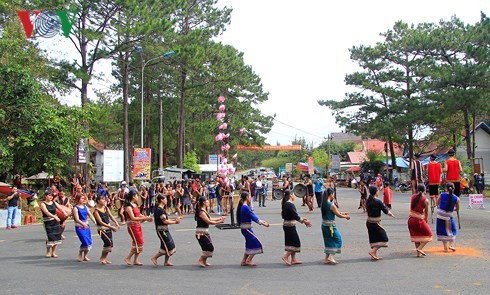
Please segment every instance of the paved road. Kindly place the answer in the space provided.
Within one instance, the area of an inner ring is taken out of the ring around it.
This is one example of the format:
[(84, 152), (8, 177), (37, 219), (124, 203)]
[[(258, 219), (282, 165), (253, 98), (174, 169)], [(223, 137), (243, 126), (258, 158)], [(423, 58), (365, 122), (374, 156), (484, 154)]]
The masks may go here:
[(457, 238), (458, 251), (453, 254), (442, 253), (442, 243), (434, 241), (427, 246), (427, 258), (418, 258), (409, 239), (407, 224), (409, 194), (394, 193), (393, 212), (399, 217), (394, 220), (384, 215), (382, 223), (390, 237), (390, 247), (380, 250), (379, 254), (385, 258), (381, 261), (371, 262), (368, 256), (369, 247), (364, 215), (358, 211), (358, 193), (352, 189), (339, 189), (339, 202), (342, 210), (351, 212), (352, 219), (337, 222), (344, 241), (343, 253), (336, 258), (341, 263), (335, 266), (323, 265), (323, 244), (320, 227), (320, 214), (317, 208), (313, 214), (306, 214), (306, 209), (296, 200), (300, 215), (307, 216), (313, 221), (313, 227), (308, 229), (301, 225), (298, 229), (302, 242), (302, 251), (298, 256), (305, 264), (289, 267), (284, 265), (280, 258), (283, 253), (283, 234), (281, 224), (279, 201), (269, 201), (266, 208), (256, 208), (257, 215), (273, 224), (268, 228), (255, 226), (254, 230), (264, 245), (265, 253), (256, 257), (257, 268), (239, 266), (245, 242), (238, 229), (222, 230), (213, 227), (210, 231), (216, 248), (214, 257), (209, 260), (213, 265), (205, 269), (199, 268), (196, 263), (200, 253), (200, 249), (194, 237), (194, 219), (187, 216), (180, 225), (172, 226), (171, 231), (177, 246), (177, 252), (171, 259), (175, 267), (152, 267), (149, 259), (160, 246), (151, 223), (144, 223), (145, 248), (141, 260), (146, 264), (141, 267), (128, 267), (122, 261), (129, 250), (130, 242), (126, 228), (115, 234), (115, 248), (110, 257), (114, 265), (101, 265), (96, 262), (103, 244), (93, 230), (94, 246), (91, 253), (92, 262), (80, 263), (75, 261), (79, 244), (71, 223), (67, 225), (66, 239), (60, 247), (58, 259), (43, 259), (45, 234), (42, 225), (25, 226), (12, 231), (0, 230), (0, 294), (94, 294), (98, 293), (121, 294), (343, 294), (490, 294), (489, 258), (490, 210), (467, 209), (463, 204), (461, 212), (461, 230)]

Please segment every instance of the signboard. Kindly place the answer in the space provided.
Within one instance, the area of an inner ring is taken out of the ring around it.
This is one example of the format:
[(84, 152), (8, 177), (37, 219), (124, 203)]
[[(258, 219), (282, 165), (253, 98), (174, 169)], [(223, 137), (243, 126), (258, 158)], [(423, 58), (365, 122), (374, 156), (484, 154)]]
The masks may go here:
[(123, 180), (124, 170), (124, 152), (121, 150), (104, 150), (103, 163), (103, 182), (119, 182)]
[(308, 173), (311, 175), (315, 174), (314, 173), (314, 158), (310, 156), (309, 158), (308, 156)]
[(133, 180), (150, 180), (151, 162), (151, 148), (135, 148), (133, 154)]
[(208, 160), (209, 164), (218, 164), (218, 155), (214, 154), (208, 156)]
[(285, 166), (285, 172), (288, 173), (292, 173), (293, 169), (293, 163), (286, 163)]
[(484, 199), (483, 194), (469, 194), (469, 203), (468, 208), (472, 208), (472, 205), (478, 205), (480, 209), (481, 208), (484, 209)]
[(87, 163), (87, 151), (88, 147), (87, 143), (87, 139), (81, 139), (78, 146), (78, 163), (83, 164)]
[(236, 150), (246, 150), (265, 151), (285, 150), (301, 150), (301, 145), (293, 145), (273, 146), (261, 146), (263, 147), (255, 146), (251, 146), (237, 145), (236, 148)]
[(340, 170), (340, 155), (332, 155), (332, 162), (331, 169), (334, 170)]

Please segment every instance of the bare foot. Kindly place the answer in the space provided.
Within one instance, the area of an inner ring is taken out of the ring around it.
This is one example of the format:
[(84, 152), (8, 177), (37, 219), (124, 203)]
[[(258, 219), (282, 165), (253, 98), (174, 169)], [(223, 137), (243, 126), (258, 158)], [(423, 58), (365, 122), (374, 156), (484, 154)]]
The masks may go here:
[(88, 262), (89, 261), (91, 260), (86, 256), (85, 256), (83, 260)]
[(83, 261), (81, 253), (80, 255), (78, 255), (77, 261), (82, 262)]
[(54, 258), (58, 258), (58, 255), (54, 253), (50, 255), (52, 256), (50, 257)]
[(104, 260), (100, 260), (100, 263), (104, 265), (105, 265), (108, 263)]
[(155, 267), (156, 265), (157, 267), (157, 260), (154, 256), (153, 258), (152, 256), (151, 261)]
[(257, 265), (255, 263), (251, 262), (247, 262), (246, 265), (249, 266), (254, 267)]
[(165, 266), (173, 266), (175, 265), (169, 262), (168, 262), (163, 265)]
[(198, 260), (198, 265), (203, 268), (207, 266), (206, 265), (202, 260)]
[(447, 247), (450, 248), (448, 249), (454, 252), (457, 251), (455, 250), (457, 249), (452, 246)]
[(131, 266), (132, 264), (129, 258), (127, 256), (124, 260), (128, 266)]
[(51, 258), (51, 254), (49, 253), (48, 253), (44, 256), (47, 258)]
[(291, 264), (286, 257), (282, 257), (282, 259), (286, 265), (290, 266)]
[(133, 264), (133, 265), (138, 266), (143, 266), (143, 264), (141, 262), (137, 261), (136, 260)]
[(240, 264), (240, 266), (246, 266), (247, 265), (245, 261), (242, 261)]
[(105, 260), (106, 264), (112, 264), (112, 262), (107, 260)]
[(207, 266), (211, 266), (211, 264), (207, 262), (205, 262), (206, 267)]
[(378, 260), (378, 258), (375, 254), (375, 252), (371, 251), (368, 253), (371, 257), (371, 260)]
[(296, 260), (295, 261), (291, 261), (291, 264), (296, 265), (297, 264), (301, 264), (304, 262)]

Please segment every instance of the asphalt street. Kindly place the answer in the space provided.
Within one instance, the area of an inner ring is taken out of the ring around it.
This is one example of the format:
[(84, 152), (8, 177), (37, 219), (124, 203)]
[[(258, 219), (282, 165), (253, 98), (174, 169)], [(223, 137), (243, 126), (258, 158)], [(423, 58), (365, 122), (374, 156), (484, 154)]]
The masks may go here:
[[(152, 223), (143, 223), (145, 243), (141, 259), (145, 266), (128, 266), (122, 261), (130, 248), (131, 242), (125, 226), (114, 234), (114, 248), (109, 257), (113, 265), (102, 265), (97, 262), (103, 245), (92, 224), (94, 244), (89, 256), (93, 261), (80, 263), (76, 261), (79, 244), (72, 221), (67, 224), (66, 238), (60, 246), (57, 259), (44, 258), (45, 231), (42, 225), (31, 225), (8, 231), (2, 226), (0, 233), (0, 294), (207, 294), (490, 294), (489, 258), (490, 209), (467, 209), (467, 198), (461, 201), (461, 227), (456, 240), (457, 252), (448, 254), (443, 252), (442, 244), (435, 239), (426, 246), (426, 258), (416, 258), (416, 252), (410, 240), (407, 224), (410, 194), (394, 193), (393, 210), (395, 219), (382, 215), (382, 223), (390, 239), (390, 246), (377, 252), (385, 259), (373, 262), (368, 255), (369, 245), (365, 222), (366, 216), (358, 210), (359, 194), (355, 189), (339, 188), (338, 197), (341, 211), (351, 212), (351, 220), (338, 220), (337, 224), (343, 240), (342, 254), (336, 256), (339, 265), (322, 265), (324, 258), (320, 211), (316, 207), (313, 214), (308, 214), (298, 198), (295, 203), (301, 216), (309, 218), (314, 225), (310, 228), (298, 224), (298, 230), (302, 243), (302, 250), (297, 257), (303, 261), (303, 265), (287, 266), (282, 262), (284, 243), (279, 201), (269, 201), (266, 208), (259, 208), (255, 202), (255, 214), (272, 224), (268, 229), (254, 224), (254, 230), (264, 246), (264, 253), (255, 257), (256, 267), (243, 267), (239, 265), (244, 251), (244, 240), (239, 229), (221, 230), (211, 226), (210, 231), (215, 247), (214, 257), (208, 260), (213, 265), (203, 269), (196, 265), (201, 252), (194, 235), (195, 222), (192, 216), (186, 216), (180, 224), (169, 227), (178, 250), (171, 258), (174, 267), (153, 266), (149, 258), (159, 249), (159, 242)], [(435, 224), (430, 225), (435, 235)]]

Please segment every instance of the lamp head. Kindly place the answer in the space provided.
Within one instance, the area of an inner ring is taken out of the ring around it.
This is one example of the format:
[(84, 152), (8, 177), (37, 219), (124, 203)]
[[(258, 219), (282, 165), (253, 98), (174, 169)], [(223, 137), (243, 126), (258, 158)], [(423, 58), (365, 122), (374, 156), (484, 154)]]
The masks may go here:
[(171, 55), (174, 55), (176, 53), (173, 51), (169, 51), (171, 52), (167, 52), (163, 54), (163, 57), (167, 57)]

